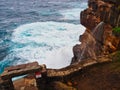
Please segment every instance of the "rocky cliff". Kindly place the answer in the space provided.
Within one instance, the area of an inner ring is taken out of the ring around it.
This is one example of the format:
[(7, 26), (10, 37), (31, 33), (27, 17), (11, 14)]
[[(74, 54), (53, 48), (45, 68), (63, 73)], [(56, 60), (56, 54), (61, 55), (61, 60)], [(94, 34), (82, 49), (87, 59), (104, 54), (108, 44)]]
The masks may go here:
[(120, 27), (120, 1), (118, 0), (88, 0), (88, 8), (85, 10), (81, 12), (80, 16), (81, 24), (85, 26), (87, 28), (83, 35), (82, 34), (79, 38), (79, 42), (80, 40), (81, 44), (78, 44), (73, 47), (73, 50), (74, 56), (71, 63), (73, 64), (73, 63), (90, 58), (97, 60), (97, 57), (108, 54), (120, 49), (120, 34), (117, 35), (113, 33), (113, 28), (116, 27)]

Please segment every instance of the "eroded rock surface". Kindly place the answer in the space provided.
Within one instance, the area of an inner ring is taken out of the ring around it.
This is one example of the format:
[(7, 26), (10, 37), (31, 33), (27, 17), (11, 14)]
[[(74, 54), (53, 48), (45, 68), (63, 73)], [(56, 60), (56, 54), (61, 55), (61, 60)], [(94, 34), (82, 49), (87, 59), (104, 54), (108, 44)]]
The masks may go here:
[(85, 26), (87, 28), (84, 34), (79, 37), (79, 42), (80, 40), (81, 44), (78, 44), (73, 47), (73, 50), (74, 56), (71, 63), (72, 64), (76, 62), (90, 58), (94, 59), (98, 59), (95, 57), (108, 54), (120, 49), (120, 35), (115, 35), (113, 32), (113, 28), (115, 27), (119, 27), (120, 25), (120, 2), (116, 0), (88, 0), (88, 8), (86, 10), (82, 11), (80, 16), (81, 24)]

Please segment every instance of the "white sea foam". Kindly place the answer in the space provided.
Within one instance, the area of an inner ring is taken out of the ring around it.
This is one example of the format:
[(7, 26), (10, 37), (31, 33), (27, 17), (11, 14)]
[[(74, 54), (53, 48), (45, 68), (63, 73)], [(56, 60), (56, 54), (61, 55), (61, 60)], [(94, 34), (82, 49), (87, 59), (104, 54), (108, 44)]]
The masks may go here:
[[(78, 40), (79, 35), (83, 33), (85, 29), (82, 25), (78, 25), (66, 23), (63, 23), (50, 21), (48, 22), (38, 22), (27, 24), (22, 25), (15, 29), (13, 33), (12, 40), (13, 43), (16, 43), (12, 48), (11, 50), (12, 54), (9, 58), (10, 59), (15, 58), (13, 57), (21, 58), (24, 60), (29, 60), (26, 62), (38, 61), (40, 65), (41, 64), (45, 64), (50, 68), (61, 68), (66, 66), (70, 64), (72, 56), (73, 56), (72, 52), (72, 48), (76, 43), (80, 43)], [(24, 62), (24, 61), (18, 61), (17, 64), (25, 63)], [(8, 58), (9, 57), (6, 57), (6, 61)]]

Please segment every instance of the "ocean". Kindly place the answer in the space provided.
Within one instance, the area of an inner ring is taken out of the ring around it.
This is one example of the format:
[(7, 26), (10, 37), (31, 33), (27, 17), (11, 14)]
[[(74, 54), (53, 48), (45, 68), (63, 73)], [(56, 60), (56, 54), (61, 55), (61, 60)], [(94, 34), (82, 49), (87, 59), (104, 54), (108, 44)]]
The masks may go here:
[(2, 73), (5, 67), (36, 61), (40, 64), (45, 64), (49, 68), (54, 68), (56, 69), (68, 66), (70, 63), (73, 56), (73, 54), (72, 49), (74, 45), (79, 44), (80, 44), (79, 39), (79, 35), (83, 34), (85, 30), (85, 26), (84, 28), (80, 23), (80, 13), (83, 9), (87, 8), (87, 0), (0, 0), (0, 73)]

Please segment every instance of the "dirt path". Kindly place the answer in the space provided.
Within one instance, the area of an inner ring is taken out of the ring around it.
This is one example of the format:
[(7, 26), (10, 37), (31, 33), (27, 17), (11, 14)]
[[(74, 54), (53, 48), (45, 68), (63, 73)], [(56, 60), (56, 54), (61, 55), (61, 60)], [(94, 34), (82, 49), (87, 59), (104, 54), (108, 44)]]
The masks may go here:
[(120, 90), (120, 61), (115, 61), (113, 62), (112, 62), (101, 64), (94, 65), (83, 69), (79, 74), (71, 78), (72, 79), (68, 82), (76, 83), (78, 84), (74, 85), (72, 85), (78, 89), (76, 90)]

